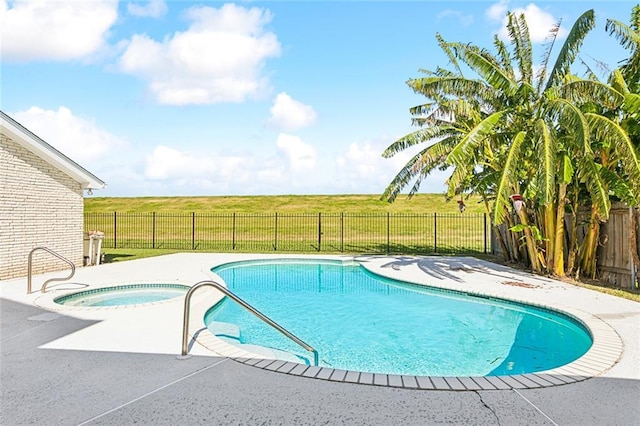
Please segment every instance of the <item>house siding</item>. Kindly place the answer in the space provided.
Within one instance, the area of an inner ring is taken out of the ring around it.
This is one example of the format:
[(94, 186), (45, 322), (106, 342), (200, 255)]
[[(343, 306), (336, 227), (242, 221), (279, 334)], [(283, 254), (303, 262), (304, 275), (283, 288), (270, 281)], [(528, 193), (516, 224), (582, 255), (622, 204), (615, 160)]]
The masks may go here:
[[(29, 252), (35, 247), (44, 246), (65, 257), (77, 265), (82, 265), (83, 257), (83, 195), (81, 183), (72, 178), (15, 142), (0, 132), (0, 280), (26, 276)], [(43, 251), (34, 252), (32, 266), (34, 274), (67, 269), (68, 265)]]

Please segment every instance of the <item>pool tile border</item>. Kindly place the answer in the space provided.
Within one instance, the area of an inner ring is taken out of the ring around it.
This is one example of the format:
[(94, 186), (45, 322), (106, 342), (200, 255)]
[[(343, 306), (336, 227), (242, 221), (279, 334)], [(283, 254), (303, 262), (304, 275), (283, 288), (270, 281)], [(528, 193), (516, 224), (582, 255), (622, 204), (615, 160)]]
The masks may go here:
[[(623, 345), (621, 338), (609, 324), (589, 313), (567, 306), (541, 304), (504, 295), (427, 285), (408, 281), (410, 284), (432, 288), (446, 292), (461, 293), (513, 303), (522, 303), (566, 315), (581, 323), (590, 331), (593, 343), (590, 349), (580, 358), (566, 365), (553, 369), (534, 373), (505, 376), (459, 377), (448, 377), (395, 375), (339, 370), (327, 367), (310, 366), (285, 360), (270, 359), (224, 341), (211, 333), (197, 333), (196, 342), (218, 355), (227, 357), (243, 364), (278, 373), (314, 379), (366, 385), (409, 389), (463, 391), (521, 389), (531, 389), (558, 386), (574, 383), (598, 376), (611, 368), (622, 357)], [(192, 303), (192, 312), (189, 326), (193, 336), (195, 330), (207, 330), (203, 325), (203, 319), (207, 310), (219, 300), (200, 294), (202, 303)], [(380, 275), (376, 270), (364, 265), (371, 272)], [(221, 299), (222, 294), (212, 289), (208, 291), (216, 292)]]
[(81, 293), (88, 294), (97, 294), (113, 290), (129, 290), (136, 289), (157, 288), (186, 289), (184, 294), (192, 285), (180, 282), (150, 282), (136, 281), (135, 283), (129, 282), (109, 283), (88, 285), (82, 284), (86, 287), (75, 289), (51, 289), (47, 292), (39, 295), (33, 300), (34, 305), (47, 310), (54, 311), (82, 311), (91, 312), (108, 311), (122, 309), (130, 309), (140, 307), (146, 307), (163, 304), (170, 303), (184, 302), (184, 296), (179, 296), (168, 299), (152, 302), (125, 305), (103, 306), (81, 306), (67, 305), (59, 303), (55, 300), (61, 299), (72, 298), (77, 294)]

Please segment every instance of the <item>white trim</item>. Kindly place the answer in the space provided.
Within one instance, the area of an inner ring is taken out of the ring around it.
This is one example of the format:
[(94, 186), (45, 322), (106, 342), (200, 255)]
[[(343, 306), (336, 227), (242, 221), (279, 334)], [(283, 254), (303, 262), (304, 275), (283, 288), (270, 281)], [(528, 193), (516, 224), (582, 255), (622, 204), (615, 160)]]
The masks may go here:
[(100, 179), (69, 158), (37, 136), (2, 111), (0, 111), (0, 131), (19, 145), (28, 150), (68, 175), (81, 184), (83, 189), (102, 189), (106, 186), (105, 182)]

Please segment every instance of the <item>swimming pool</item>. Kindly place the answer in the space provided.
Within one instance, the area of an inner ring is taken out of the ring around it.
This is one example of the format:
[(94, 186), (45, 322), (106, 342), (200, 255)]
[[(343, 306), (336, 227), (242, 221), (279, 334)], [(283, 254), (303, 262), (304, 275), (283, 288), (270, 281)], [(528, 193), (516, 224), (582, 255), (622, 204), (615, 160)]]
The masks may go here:
[(74, 293), (55, 298), (54, 302), (61, 305), (79, 307), (102, 307), (134, 305), (164, 301), (185, 295), (189, 288), (188, 286), (176, 284), (168, 284), (159, 283), (155, 284), (132, 284), (98, 288)]
[[(254, 261), (227, 264), (213, 269), (235, 293), (318, 350), (321, 366), (347, 370), (375, 373), (441, 376), (483, 376), (521, 374), (547, 370), (569, 363), (584, 354), (593, 343), (588, 330), (570, 317), (545, 309), (493, 299), (474, 297), (458, 292), (437, 290), (391, 280), (369, 273), (357, 263), (292, 261), (285, 262)], [(207, 313), (205, 321), (214, 334), (218, 334), (232, 344), (254, 344), (294, 353), (301, 362), (308, 362), (306, 353), (278, 333), (232, 303), (223, 300)], [(220, 324), (234, 324), (238, 326), (235, 331), (227, 326), (220, 328)]]

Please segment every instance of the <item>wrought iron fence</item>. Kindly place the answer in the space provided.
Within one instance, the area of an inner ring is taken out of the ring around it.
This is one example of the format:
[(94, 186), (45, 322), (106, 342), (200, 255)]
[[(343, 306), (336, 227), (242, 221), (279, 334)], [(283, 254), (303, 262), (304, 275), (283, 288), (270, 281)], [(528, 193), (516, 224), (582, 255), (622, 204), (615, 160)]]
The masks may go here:
[(290, 214), (274, 213), (264, 214), (242, 213), (85, 213), (85, 230), (99, 230), (105, 232), (103, 248), (171, 249), (231, 252), (336, 252), (359, 253), (409, 253), (422, 254), (445, 253), (490, 253), (490, 233), (486, 214), (437, 214), (353, 213), (318, 213)]

